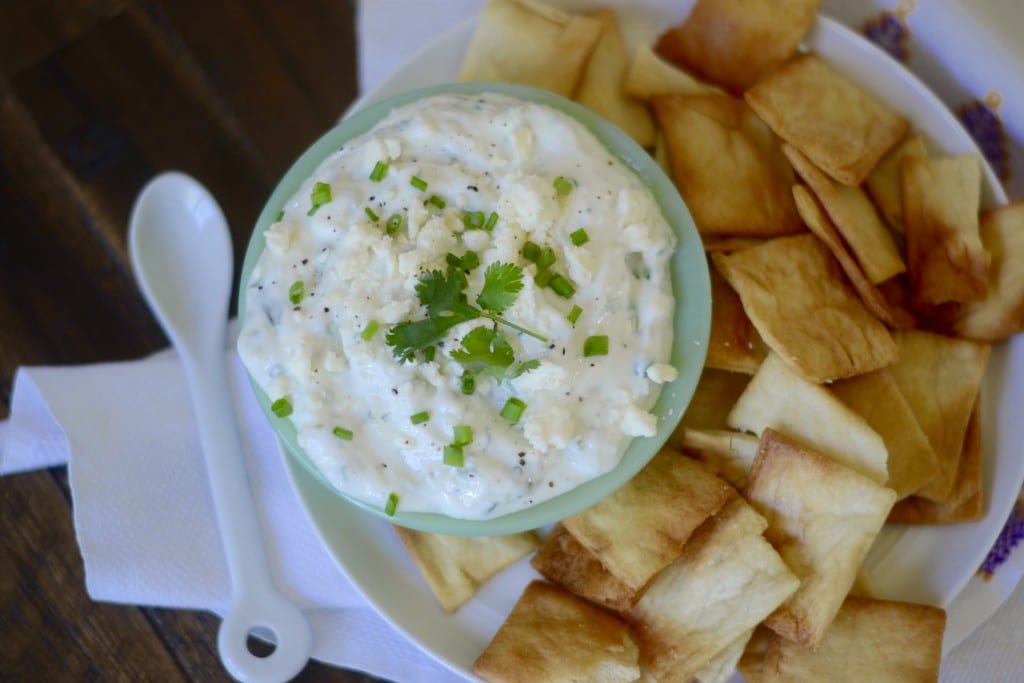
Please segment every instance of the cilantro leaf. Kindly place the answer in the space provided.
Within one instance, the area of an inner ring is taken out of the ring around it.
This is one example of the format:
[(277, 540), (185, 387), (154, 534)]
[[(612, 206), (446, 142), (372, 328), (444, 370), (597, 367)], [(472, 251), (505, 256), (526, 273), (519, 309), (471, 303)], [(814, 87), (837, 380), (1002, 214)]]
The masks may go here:
[(518, 377), (525, 373), (540, 367), (540, 360), (535, 359), (534, 359), (521, 363), (509, 372), (505, 374), (510, 380)]
[(473, 329), (462, 341), (461, 348), (452, 351), (451, 357), (460, 363), (467, 369), (475, 373), (501, 374), (514, 362), (514, 351), (505, 337), (490, 327), (482, 326)]
[(485, 272), (483, 288), (475, 301), (483, 308), (499, 314), (515, 302), (516, 294), (522, 289), (523, 270), (518, 266), (511, 263), (495, 262), (488, 266)]
[(446, 275), (439, 270), (434, 270), (422, 275), (415, 289), (420, 302), (427, 307), (429, 316), (435, 317), (459, 303), (463, 303), (467, 300), (464, 291), (468, 285), (465, 275), (461, 271), (450, 267)]
[(429, 347), (444, 336), (444, 332), (434, 319), (427, 318), (416, 322), (402, 322), (390, 328), (385, 338), (386, 344), (392, 347), (392, 352), (396, 359), (402, 362), (413, 361), (415, 351)]

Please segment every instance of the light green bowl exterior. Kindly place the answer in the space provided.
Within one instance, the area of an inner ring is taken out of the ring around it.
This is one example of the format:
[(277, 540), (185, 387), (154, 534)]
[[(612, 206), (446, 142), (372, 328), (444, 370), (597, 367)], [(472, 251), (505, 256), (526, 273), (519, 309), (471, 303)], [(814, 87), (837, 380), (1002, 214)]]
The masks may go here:
[(350, 503), (397, 524), (419, 530), (452, 535), (499, 535), (541, 528), (588, 508), (626, 483), (656, 454), (670, 436), (690, 402), (705, 361), (711, 318), (711, 300), (709, 275), (701, 241), (692, 218), (671, 180), (664, 174), (649, 154), (619, 129), (585, 107), (546, 91), (500, 83), (460, 83), (427, 87), (404, 93), (369, 106), (347, 118), (316, 141), (288, 170), (268, 200), (256, 223), (242, 266), (238, 308), (240, 321), (245, 319), (247, 286), (251, 273), (265, 245), (264, 233), (275, 221), (280, 210), (327, 157), (349, 140), (366, 132), (396, 108), (434, 95), (495, 93), (549, 106), (571, 116), (591, 131), (609, 150), (631, 168), (654, 194), (665, 218), (677, 236), (678, 247), (670, 262), (676, 309), (671, 363), (678, 371), (678, 378), (664, 385), (652, 411), (659, 417), (656, 435), (633, 439), (620, 463), (610, 472), (544, 502), (519, 511), (486, 520), (467, 520), (436, 514), (399, 511), (391, 518), (381, 509), (345, 495), (330, 484), (298, 445), (296, 431), (290, 420), (279, 418), (270, 411), (270, 400), (255, 381), (251, 382), (261, 407), (288, 453), (338, 496), (340, 504)]

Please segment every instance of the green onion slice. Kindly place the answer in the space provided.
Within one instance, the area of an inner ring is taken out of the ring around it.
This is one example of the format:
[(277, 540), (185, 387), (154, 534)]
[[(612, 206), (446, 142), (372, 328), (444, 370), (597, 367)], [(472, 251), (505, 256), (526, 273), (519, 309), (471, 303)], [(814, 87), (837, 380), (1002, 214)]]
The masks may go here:
[(444, 451), (443, 460), (444, 464), (455, 467), (462, 467), (464, 463), (464, 454), (462, 446), (458, 444), (453, 444), (444, 446)]
[(338, 426), (333, 429), (333, 434), (337, 437), (341, 439), (351, 441), (353, 438), (354, 434), (351, 430)]
[(583, 311), (583, 309), (578, 305), (574, 305), (566, 317), (570, 323), (575, 324), (578, 320)]
[(526, 404), (518, 398), (512, 397), (506, 401), (500, 413), (501, 416), (513, 424), (517, 423), (525, 410)]
[(423, 411), (410, 416), (411, 423), (415, 425), (424, 423), (428, 421), (430, 417), (429, 411)]
[(369, 207), (366, 207), (364, 210), (366, 214), (373, 222), (377, 222), (379, 219), (378, 215)]
[(370, 341), (379, 329), (379, 322), (372, 318), (361, 333), (361, 338), (365, 341)]
[(488, 232), (492, 232), (499, 219), (499, 215), (495, 212), (491, 212), (484, 226), (484, 230)]
[(534, 282), (540, 287), (547, 287), (553, 277), (553, 274), (550, 270), (542, 269), (538, 271), (534, 277)]
[(529, 240), (524, 243), (522, 250), (522, 255), (529, 261), (536, 263), (541, 253), (541, 247), (532, 241)]
[(395, 492), (390, 493), (386, 503), (385, 512), (387, 516), (394, 516), (395, 512), (396, 512), (399, 500), (398, 496)]
[(564, 195), (570, 194), (574, 187), (573, 183), (562, 176), (558, 176), (553, 182), (553, 186), (559, 194)]
[(303, 299), (305, 295), (304, 281), (295, 281), (290, 287), (288, 296), (292, 304), (299, 304)]
[(580, 228), (570, 234), (570, 238), (572, 242), (575, 246), (581, 246), (589, 242), (589, 236), (583, 228)]
[(381, 161), (377, 161), (369, 177), (370, 180), (376, 182), (380, 182), (385, 176), (389, 168), (387, 164)]
[(584, 357), (599, 356), (607, 355), (609, 348), (609, 339), (607, 335), (596, 335), (585, 338), (583, 349), (583, 353)]
[(432, 195), (428, 201), (438, 209), (444, 209), (446, 206), (446, 201), (438, 195)]
[(292, 414), (293, 408), (289, 400), (282, 397), (274, 401), (271, 405), (271, 410), (278, 418), (285, 418)]
[(536, 261), (538, 268), (546, 269), (553, 265), (557, 259), (554, 250), (549, 247), (544, 247), (541, 251)]
[(480, 265), (480, 259), (476, 252), (471, 250), (462, 255), (461, 262), (461, 268), (467, 271), (471, 271)]
[(462, 446), (470, 444), (473, 440), (472, 428), (468, 425), (457, 425), (453, 428), (454, 440), (454, 444)]
[(425, 192), (428, 186), (428, 183), (422, 179), (414, 175), (411, 179), (410, 184), (421, 192)]
[(475, 375), (468, 370), (465, 370), (461, 377), (461, 390), (464, 395), (472, 395), (475, 390)]
[(564, 298), (571, 298), (575, 293), (575, 288), (571, 282), (564, 276), (560, 274), (555, 274), (550, 280), (549, 285), (553, 291)]
[(485, 222), (485, 214), (481, 211), (477, 211), (473, 212), (465, 212), (463, 215), (463, 224), (466, 230), (472, 230), (483, 229)]
[(386, 224), (386, 234), (393, 235), (399, 231), (403, 223), (403, 219), (401, 215), (396, 213), (389, 217)]

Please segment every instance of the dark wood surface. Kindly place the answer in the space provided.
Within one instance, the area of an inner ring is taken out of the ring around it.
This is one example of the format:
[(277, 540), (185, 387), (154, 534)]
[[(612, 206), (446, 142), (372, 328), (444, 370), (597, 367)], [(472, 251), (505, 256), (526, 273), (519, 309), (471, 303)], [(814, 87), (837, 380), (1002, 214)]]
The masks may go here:
[[(276, 1), (92, 0), (4, 0), (0, 5), (0, 418), (7, 417), (14, 373), (19, 365), (75, 364), (140, 357), (167, 344), (134, 284), (126, 254), (126, 223), (132, 200), (145, 181), (162, 170), (181, 169), (206, 184), (220, 201), (233, 231), (237, 265), (249, 232), (275, 180), (310, 142), (331, 125), (356, 96), (355, 11), (347, 0)], [(216, 650), (217, 619), (209, 614), (93, 603), (85, 593), (83, 569), (75, 539), (65, 469), (0, 477), (0, 681), (226, 681)], [(297, 680), (365, 683), (375, 679), (313, 663)]]

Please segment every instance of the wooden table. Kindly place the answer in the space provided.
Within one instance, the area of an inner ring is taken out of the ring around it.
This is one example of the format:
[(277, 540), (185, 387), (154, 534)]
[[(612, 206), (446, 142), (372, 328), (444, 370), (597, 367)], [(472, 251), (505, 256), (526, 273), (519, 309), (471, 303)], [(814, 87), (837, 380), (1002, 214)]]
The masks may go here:
[[(276, 179), (311, 141), (335, 121), (357, 94), (353, 6), (345, 0), (251, 1), (117, 0), (7, 0), (0, 5), (0, 405), (0, 418), (8, 414), (14, 372), (18, 366), (86, 363), (140, 357), (168, 344), (144, 303), (131, 275), (126, 249), (126, 222), (134, 196), (147, 180), (160, 171), (179, 168), (206, 184), (220, 201), (233, 231), (237, 265), (254, 221)], [(209, 614), (93, 603), (85, 593), (83, 569), (75, 539), (65, 468), (0, 478), (0, 681), (229, 681), (215, 650), (218, 619)], [(352, 682), (376, 679), (311, 663), (297, 680)]]

